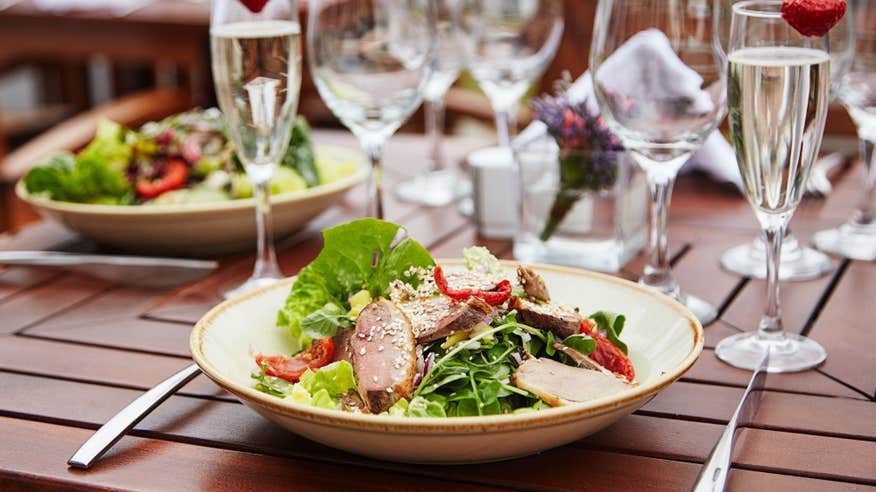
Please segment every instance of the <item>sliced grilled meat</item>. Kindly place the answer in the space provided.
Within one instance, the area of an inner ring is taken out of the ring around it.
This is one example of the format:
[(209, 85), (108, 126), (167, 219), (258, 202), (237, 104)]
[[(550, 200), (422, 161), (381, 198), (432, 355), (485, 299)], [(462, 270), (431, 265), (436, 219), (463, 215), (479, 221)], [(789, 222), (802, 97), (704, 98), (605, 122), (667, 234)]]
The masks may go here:
[(412, 327), (418, 344), (423, 344), (447, 337), (455, 333), (472, 329), (481, 322), (489, 322), (489, 318), (496, 313), (493, 307), (478, 297), (472, 297), (463, 302), (457, 302), (445, 296), (436, 296), (430, 298), (413, 300), (398, 304), (399, 308), (403, 310), (411, 321)]
[(376, 299), (363, 309), (358, 319), (355, 333), (350, 340), (350, 347), (352, 351), (354, 372), (359, 393), (367, 409), (372, 413), (379, 413), (385, 411), (401, 398), (410, 398), (416, 369), (415, 341), (410, 322), (405, 314), (393, 303), (385, 299)]
[(545, 302), (550, 302), (550, 297), (547, 287), (541, 276), (529, 267), (524, 265), (519, 265), (517, 269), (518, 280), (522, 286), (525, 293), (529, 296)]
[(569, 366), (548, 358), (534, 358), (524, 361), (511, 378), (517, 387), (535, 394), (552, 406), (559, 406), (591, 400), (619, 392), (631, 387), (625, 380), (612, 375), (592, 370)]
[(552, 331), (558, 338), (563, 339), (578, 332), (582, 317), (576, 310), (554, 305), (542, 305), (523, 299), (512, 297), (508, 308), (517, 310), (517, 321), (541, 330)]
[(553, 345), (554, 348), (562, 352), (568, 356), (576, 363), (578, 367), (590, 370), (594, 370), (609, 375), (615, 375), (613, 373), (586, 355), (577, 350), (556, 341)]
[(343, 360), (353, 364), (352, 355), (352, 349), (350, 345), (350, 341), (355, 331), (353, 328), (340, 328), (333, 338), (335, 346), (335, 353), (332, 361), (334, 362)]

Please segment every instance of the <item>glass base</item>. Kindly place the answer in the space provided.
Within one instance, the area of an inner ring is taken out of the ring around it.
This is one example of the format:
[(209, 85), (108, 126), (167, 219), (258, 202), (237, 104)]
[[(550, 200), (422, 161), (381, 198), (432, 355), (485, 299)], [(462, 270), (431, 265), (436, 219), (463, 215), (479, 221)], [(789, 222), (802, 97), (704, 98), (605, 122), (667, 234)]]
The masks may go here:
[(833, 229), (819, 231), (813, 236), (813, 241), (817, 248), (823, 251), (856, 260), (867, 261), (876, 261), (876, 224), (864, 225), (849, 223)]
[(222, 297), (226, 300), (255, 290), (275, 283), (284, 277), (277, 275), (265, 275), (263, 276), (253, 276), (243, 283), (233, 288), (221, 292)]
[[(779, 278), (783, 281), (803, 281), (818, 278), (830, 272), (834, 269), (833, 261), (826, 255), (811, 248), (801, 246), (798, 240), (789, 234), (784, 238), (781, 254), (781, 260), (779, 268)], [(720, 263), (725, 270), (743, 276), (760, 279), (766, 279), (766, 253), (763, 239), (759, 237), (752, 242), (736, 246), (728, 250), (721, 256)]]
[[(662, 293), (671, 297), (687, 308), (697, 318), (701, 325), (706, 326), (715, 320), (718, 316), (718, 312), (716, 308), (706, 301), (697, 297), (688, 294), (682, 293), (674, 281), (667, 285), (670, 290), (651, 284), (645, 282), (646, 275), (639, 279), (639, 284)], [(645, 268), (647, 273), (648, 267)]]
[(715, 320), (718, 315), (717, 309), (708, 302), (697, 297), (685, 294), (681, 294), (679, 301), (693, 313), (699, 321), (701, 325), (706, 326)]
[(460, 196), (458, 183), (459, 179), (456, 174), (448, 170), (440, 170), (426, 173), (401, 182), (396, 186), (396, 194), (400, 200), (411, 203), (415, 203), (430, 206), (443, 206), (449, 204)]
[(823, 347), (813, 340), (797, 334), (781, 333), (773, 339), (761, 336), (756, 332), (748, 332), (731, 336), (721, 340), (715, 349), (716, 356), (726, 363), (736, 367), (753, 371), (760, 362), (766, 349), (771, 348), (769, 363), (767, 371), (771, 373), (796, 372), (814, 368), (821, 364), (826, 359), (827, 354)]

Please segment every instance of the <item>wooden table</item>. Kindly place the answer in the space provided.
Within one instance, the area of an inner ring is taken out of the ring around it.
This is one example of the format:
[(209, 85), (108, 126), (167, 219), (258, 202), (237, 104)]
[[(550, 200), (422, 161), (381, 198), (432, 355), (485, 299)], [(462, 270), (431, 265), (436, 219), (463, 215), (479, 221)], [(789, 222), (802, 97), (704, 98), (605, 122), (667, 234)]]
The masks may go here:
[[(674, 267), (683, 287), (720, 306), (721, 319), (706, 328), (706, 350), (688, 374), (630, 417), (587, 439), (532, 457), (502, 463), (461, 466), (426, 466), (395, 464), (362, 458), (314, 444), (265, 421), (201, 375), (154, 412), (90, 471), (67, 469), (66, 460), (91, 432), (142, 391), (190, 363), (187, 340), (191, 324), (218, 300), (217, 289), (242, 280), (252, 266), (249, 257), (225, 258), (220, 272), (196, 284), (170, 293), (114, 285), (78, 275), (48, 271), (8, 269), (0, 278), (0, 489), (86, 487), (144, 489), (466, 490), (493, 489), (688, 490), (739, 399), (750, 373), (721, 364), (711, 350), (722, 337), (754, 327), (764, 306), (764, 282), (730, 276), (718, 267), (718, 255), (729, 246), (751, 239), (757, 230), (751, 210), (736, 192), (691, 175), (679, 181), (672, 209), (671, 235)], [(782, 286), (787, 329), (809, 334), (824, 345), (831, 356), (818, 371), (770, 376), (756, 424), (740, 431), (730, 478), (730, 490), (861, 490), (876, 486), (876, 368), (873, 296), (876, 291), (876, 264), (842, 260), (833, 273), (817, 280)], [(391, 198), (386, 203), (390, 218), (403, 224), (437, 256), (456, 256), (463, 246), (482, 243), (503, 257), (510, 257), (510, 242), (479, 238), (472, 225), (458, 215), (454, 207), (426, 208), (402, 204)], [(857, 195), (860, 171), (850, 168), (841, 175), (829, 200), (804, 202), (794, 221), (795, 232), (806, 241), (813, 231), (845, 220)], [(362, 209), (363, 190), (358, 190), (300, 234), (282, 243), (281, 262), (286, 273), (293, 274), (316, 255), (320, 247), (319, 229), (355, 217)], [(87, 248), (87, 244), (44, 222), (0, 241), (0, 249)], [(396, 137), (387, 148), (387, 181), (394, 182), (422, 169), (425, 145), (419, 137)], [(453, 139), (446, 147), (456, 159), (483, 142)], [(319, 133), (318, 140), (354, 144), (350, 136)], [(633, 279), (642, 266), (641, 257), (626, 268), (622, 275)]]

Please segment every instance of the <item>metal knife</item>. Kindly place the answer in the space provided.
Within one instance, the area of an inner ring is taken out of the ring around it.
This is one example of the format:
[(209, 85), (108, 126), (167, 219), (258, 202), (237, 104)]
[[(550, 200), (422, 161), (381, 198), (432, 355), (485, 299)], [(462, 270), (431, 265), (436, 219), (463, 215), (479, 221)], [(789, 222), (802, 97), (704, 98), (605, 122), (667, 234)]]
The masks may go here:
[(0, 251), (0, 265), (14, 265), (59, 267), (114, 282), (137, 286), (158, 288), (174, 286), (192, 282), (210, 273), (218, 267), (218, 262), (201, 260), (170, 258), (84, 254), (47, 251)]
[(721, 437), (711, 452), (702, 469), (692, 490), (696, 492), (719, 492), (724, 490), (731, 465), (732, 452), (735, 439), (735, 432), (738, 426), (750, 424), (753, 420), (759, 406), (769, 363), (770, 352), (768, 348), (755, 370), (742, 398)]

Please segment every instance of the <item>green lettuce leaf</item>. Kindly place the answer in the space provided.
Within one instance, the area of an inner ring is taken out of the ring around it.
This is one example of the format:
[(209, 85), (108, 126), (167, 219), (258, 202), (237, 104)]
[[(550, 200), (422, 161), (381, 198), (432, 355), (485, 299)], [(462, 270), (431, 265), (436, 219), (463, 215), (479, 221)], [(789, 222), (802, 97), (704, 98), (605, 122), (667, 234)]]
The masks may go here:
[(625, 354), (629, 352), (626, 344), (619, 339), (625, 323), (625, 315), (604, 311), (600, 311), (590, 315), (589, 318), (596, 322), (598, 331), (602, 333), (607, 338)]
[(124, 174), (131, 160), (133, 145), (129, 141), (129, 131), (120, 125), (108, 120), (101, 120), (98, 124), (96, 137), (76, 158), (67, 152), (53, 156), (31, 169), (25, 177), (24, 183), (28, 192), (34, 194), (44, 194), (55, 200), (88, 203), (121, 204), (129, 203), (132, 195), (131, 187)]
[[(287, 298), (284, 307), (278, 311), (277, 326), (288, 328), (298, 350), (306, 348), (312, 340), (302, 329), (302, 321), (309, 315), (331, 303), (346, 311), (350, 307), (347, 300), (350, 295), (364, 289), (374, 298), (384, 295), (391, 281), (402, 278), (415, 285), (417, 279), (404, 277), (405, 271), (412, 267), (429, 267), (435, 264), (427, 249), (408, 236), (394, 243), (401, 227), (395, 224), (375, 219), (360, 219), (328, 229), (323, 232), (323, 249), (314, 261), (302, 269)], [(330, 329), (319, 333), (329, 336), (335, 335)]]
[(298, 175), (302, 178), (308, 188), (318, 186), (321, 182), (320, 176), (317, 170), (315, 153), (309, 127), (306, 121), (302, 116), (298, 116), (295, 120), (292, 127), (288, 148), (281, 161), (282, 165), (290, 168), (296, 171)]
[(355, 379), (352, 366), (348, 361), (337, 361), (323, 367), (316, 371), (308, 370), (301, 377), (300, 383), (310, 394), (314, 395), (322, 390), (326, 391), (331, 397), (337, 397), (347, 393), (350, 390), (356, 388)]

